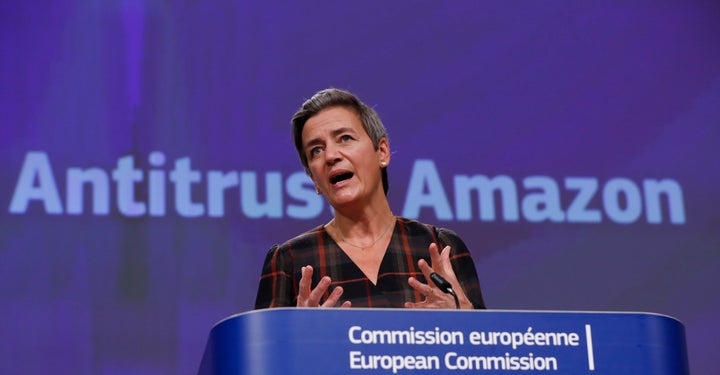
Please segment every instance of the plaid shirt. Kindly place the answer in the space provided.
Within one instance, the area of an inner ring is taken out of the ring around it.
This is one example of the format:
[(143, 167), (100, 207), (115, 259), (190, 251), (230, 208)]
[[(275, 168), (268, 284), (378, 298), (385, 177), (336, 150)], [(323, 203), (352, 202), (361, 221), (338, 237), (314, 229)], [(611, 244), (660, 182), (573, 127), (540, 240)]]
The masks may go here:
[[(402, 308), (405, 301), (419, 302), (425, 299), (408, 285), (408, 277), (412, 276), (423, 282), (427, 282), (417, 264), (421, 258), (430, 263), (428, 247), (431, 242), (439, 242), (441, 248), (447, 245), (451, 246), (450, 261), (465, 293), (475, 308), (485, 308), (476, 271), (471, 255), (463, 242), (454, 232), (415, 221), (398, 217), (386, 252), (380, 266), (376, 285), (372, 283), (344, 252), (322, 226), (316, 228), (300, 235), (281, 245), (274, 245), (267, 254), (259, 284), (255, 308), (290, 307), (296, 306), (302, 266), (310, 265), (314, 268), (312, 284), (313, 288), (324, 275), (330, 276), (332, 283), (328, 291), (342, 285), (344, 291), (339, 302), (350, 300), (353, 307), (369, 307)], [(328, 292), (322, 300), (327, 299)]]

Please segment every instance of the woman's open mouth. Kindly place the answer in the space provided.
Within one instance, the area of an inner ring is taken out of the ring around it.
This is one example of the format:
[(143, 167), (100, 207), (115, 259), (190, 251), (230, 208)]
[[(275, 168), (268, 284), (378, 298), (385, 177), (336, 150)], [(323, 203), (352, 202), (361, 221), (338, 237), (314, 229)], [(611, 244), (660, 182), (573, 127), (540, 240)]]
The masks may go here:
[(344, 172), (336, 175), (331, 176), (330, 178), (330, 182), (333, 186), (334, 185), (342, 181), (352, 178), (354, 174), (351, 172)]

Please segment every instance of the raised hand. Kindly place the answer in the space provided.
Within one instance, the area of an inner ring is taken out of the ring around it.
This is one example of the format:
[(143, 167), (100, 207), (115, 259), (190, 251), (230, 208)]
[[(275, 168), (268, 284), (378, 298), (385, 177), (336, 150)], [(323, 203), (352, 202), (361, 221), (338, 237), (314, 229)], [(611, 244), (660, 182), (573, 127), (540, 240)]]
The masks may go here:
[[(418, 266), (422, 272), (426, 280), (430, 280), (430, 273), (436, 272), (450, 283), (453, 289), (456, 293), (460, 302), (460, 308), (465, 309), (472, 309), (472, 304), (467, 297), (458, 281), (449, 258), (451, 248), (447, 246), (439, 253), (437, 244), (431, 243), (429, 249), (432, 267), (423, 259), (418, 261)], [(411, 308), (456, 309), (454, 298), (450, 294), (446, 294), (430, 281), (428, 284), (423, 283), (411, 276), (408, 281), (409, 285), (416, 291), (425, 297), (425, 300), (421, 302), (406, 302), (404, 307)]]
[[(313, 267), (308, 265), (301, 268), (301, 278), (299, 282), (299, 290), (296, 307), (335, 307), (343, 293), (343, 289), (339, 286), (333, 289), (328, 298), (321, 305), (320, 302), (321, 298), (327, 291), (331, 283), (331, 279), (328, 275), (323, 277), (314, 289), (311, 289), (311, 283), (313, 272)], [(340, 307), (351, 307), (351, 302), (349, 301), (344, 301)]]

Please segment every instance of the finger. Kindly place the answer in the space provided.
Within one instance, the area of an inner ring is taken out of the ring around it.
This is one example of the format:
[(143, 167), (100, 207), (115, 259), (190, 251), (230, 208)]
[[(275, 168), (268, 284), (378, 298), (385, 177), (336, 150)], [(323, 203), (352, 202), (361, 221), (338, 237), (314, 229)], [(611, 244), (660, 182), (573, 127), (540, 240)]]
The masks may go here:
[(407, 308), (428, 308), (429, 303), (430, 303), (427, 297), (425, 297), (425, 291), (419, 290), (415, 288), (420, 288), (420, 285), (425, 285), (414, 279), (413, 278), (414, 282), (409, 282), (413, 288), (414, 289), (424, 296), (423, 300), (419, 302), (416, 302), (408, 301), (404, 303), (404, 307)]
[(439, 274), (444, 277), (452, 284), (454, 289), (458, 289), (460, 285), (457, 278), (454, 270), (451, 263), (450, 258), (451, 247), (447, 246), (441, 251), (440, 257), (440, 264), (434, 268)]
[(447, 280), (456, 288), (459, 285), (455, 282), (456, 280), (455, 274), (450, 259), (451, 246), (445, 246), (441, 252), (439, 253), (438, 257), (434, 259), (432, 265), (432, 269)]
[(301, 278), (299, 282), (298, 301), (298, 306), (304, 306), (306, 302), (310, 295), (311, 289), (311, 284), (313, 271), (312, 267), (308, 265), (301, 268)]
[(328, 291), (327, 290), (331, 283), (331, 278), (328, 276), (324, 276), (317, 285), (310, 293), (309, 297), (307, 301), (307, 305), (314, 307), (319, 306), (319, 302), (324, 294)]
[(413, 277), (408, 278), (408, 283), (411, 288), (416, 291), (422, 295), (427, 299), (432, 298), (435, 294), (434, 288), (427, 284), (425, 284)]
[(431, 243), (429, 246), (429, 250), (430, 260), (433, 267), (437, 267), (440, 263), (440, 255), (438, 245), (435, 243)]
[(454, 309), (455, 305), (454, 306), (454, 301), (448, 301), (445, 299), (437, 299), (439, 300), (430, 301), (426, 300), (421, 302), (404, 302), (404, 308), (423, 309)]
[(423, 277), (424, 275), (426, 281), (430, 284), (431, 283), (430, 274), (436, 271), (423, 259), (418, 260), (418, 266), (423, 274)]
[(322, 305), (321, 307), (334, 307), (337, 303), (342, 295), (343, 291), (342, 287), (338, 286), (332, 291), (327, 299)]
[(440, 253), (439, 260), (440, 264), (444, 267), (446, 267), (450, 265), (450, 257), (451, 247), (449, 246), (445, 246)]
[(351, 301), (344, 301), (340, 307), (343, 308), (348, 308), (352, 306), (352, 305)]
[(413, 302), (405, 302), (404, 304), (404, 308), (422, 308), (423, 305), (427, 303), (425, 302), (421, 302), (417, 303)]
[(410, 308), (431, 308), (435, 309), (446, 308), (454, 308), (454, 299), (450, 296), (441, 292), (437, 288), (433, 288), (426, 284), (420, 282), (411, 276), (408, 280), (410, 286), (426, 298), (420, 302), (405, 302), (403, 307)]
[(448, 267), (451, 263), (449, 257), (451, 249), (451, 246), (445, 246), (440, 252), (437, 244), (433, 243), (429, 246), (429, 252), (431, 259), (431, 265), (437, 272), (442, 273), (443, 271), (447, 271)]

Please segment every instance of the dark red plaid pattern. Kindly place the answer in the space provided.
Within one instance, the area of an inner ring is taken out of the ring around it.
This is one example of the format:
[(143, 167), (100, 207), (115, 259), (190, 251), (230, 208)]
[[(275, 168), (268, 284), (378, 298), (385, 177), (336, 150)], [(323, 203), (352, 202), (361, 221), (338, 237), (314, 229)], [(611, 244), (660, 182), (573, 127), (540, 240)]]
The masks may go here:
[(462, 240), (452, 231), (421, 223), (416, 221), (398, 217), (386, 252), (380, 266), (376, 285), (372, 283), (344, 252), (321, 225), (280, 245), (273, 246), (266, 256), (256, 298), (255, 309), (296, 306), (301, 267), (310, 265), (314, 268), (312, 284), (313, 288), (324, 275), (331, 276), (332, 282), (328, 292), (337, 286), (342, 286), (344, 291), (340, 301), (350, 300), (353, 307), (369, 307), (402, 308), (405, 301), (418, 302), (423, 301), (423, 296), (413, 290), (408, 284), (408, 277), (413, 276), (422, 282), (426, 282), (424, 277), (417, 264), (420, 259), (424, 259), (430, 264), (430, 259), (428, 247), (431, 242), (439, 242), (440, 249), (447, 245), (452, 247), (450, 256), (452, 265), (465, 293), (476, 308), (485, 308), (475, 267), (471, 255)]

